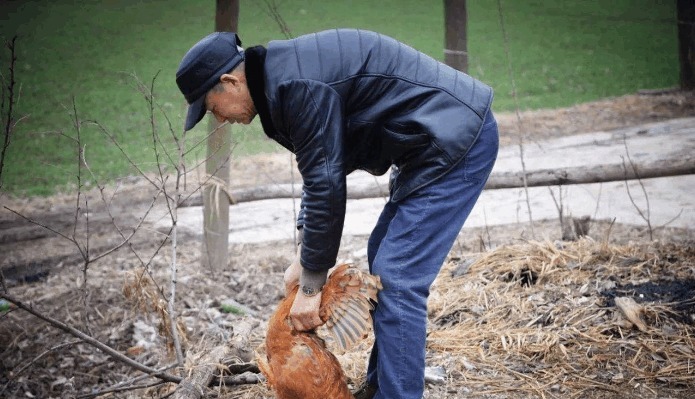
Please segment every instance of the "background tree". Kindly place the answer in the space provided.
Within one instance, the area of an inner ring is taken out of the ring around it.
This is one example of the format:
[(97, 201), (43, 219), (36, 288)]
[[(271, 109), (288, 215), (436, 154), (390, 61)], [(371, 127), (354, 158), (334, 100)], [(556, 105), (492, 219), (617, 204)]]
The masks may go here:
[[(221, 126), (212, 114), (209, 119), (209, 128), (211, 132), (207, 141), (207, 151), (206, 172), (211, 178), (203, 190), (204, 212), (203, 252), (202, 263), (212, 270), (219, 270), (226, 265), (229, 237), (229, 209), (230, 201), (225, 189), (229, 186), (230, 179), (231, 135), (231, 126), (225, 122)], [(238, 32), (239, 0), (216, 0), (215, 31), (221, 31)]]
[(445, 46), (444, 51), (446, 64), (460, 71), (467, 72), (468, 68), (467, 41), (467, 17), (466, 0), (444, 0), (445, 28)]
[(680, 85), (682, 89), (689, 90), (695, 89), (695, 0), (677, 0), (677, 17), (679, 45), (680, 73)]

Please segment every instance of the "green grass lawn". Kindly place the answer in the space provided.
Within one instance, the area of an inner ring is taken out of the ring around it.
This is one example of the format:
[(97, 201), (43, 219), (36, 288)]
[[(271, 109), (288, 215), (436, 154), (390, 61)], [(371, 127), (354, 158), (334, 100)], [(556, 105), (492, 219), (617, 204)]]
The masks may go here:
[[(49, 1), (12, 0), (0, 2), (0, 34), (6, 38), (18, 35), (16, 77), (21, 87), (17, 116), (25, 116), (16, 129), (2, 176), (4, 190), (15, 195), (43, 195), (70, 188), (75, 183), (76, 151), (74, 143), (62, 135), (76, 136), (71, 117), (73, 97), (81, 120), (97, 120), (108, 129), (143, 170), (155, 170), (148, 103), (137, 89), (137, 79), (149, 85), (156, 74), (155, 97), (180, 135), (186, 106), (175, 85), (174, 75), (181, 57), (190, 46), (214, 28), (214, 1), (182, 0), (135, 1), (131, 0)], [(560, 107), (644, 89), (675, 86), (679, 80), (674, 3), (655, 0), (578, 1), (504, 0), (502, 6), (520, 109)], [(438, 59), (443, 59), (443, 8), (441, 0), (303, 0), (278, 0), (280, 11), (294, 35), (335, 27), (355, 27), (379, 31), (412, 45)], [(495, 110), (508, 111), (515, 108), (496, 0), (469, 1), (469, 73), (491, 85), (496, 91)], [(89, 124), (82, 124), (81, 131), (87, 162), (103, 181), (136, 173), (126, 160), (102, 133)], [(262, 1), (241, 0), (239, 33), (246, 47), (284, 37), (265, 9)], [(234, 129), (235, 156), (277, 149), (256, 125)], [(7, 76), (8, 52), (3, 51), (0, 60), (3, 76)], [(189, 144), (205, 134), (204, 125), (193, 130)], [(162, 113), (156, 115), (157, 126), (166, 134)], [(191, 154), (200, 159), (205, 156), (202, 149)]]

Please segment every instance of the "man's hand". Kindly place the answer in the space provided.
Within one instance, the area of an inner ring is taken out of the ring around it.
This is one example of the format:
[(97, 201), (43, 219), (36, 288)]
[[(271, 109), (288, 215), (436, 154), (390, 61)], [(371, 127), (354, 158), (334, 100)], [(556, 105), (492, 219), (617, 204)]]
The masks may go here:
[(319, 316), (319, 310), (321, 302), (321, 292), (312, 296), (306, 296), (299, 290), (290, 311), (290, 321), (295, 330), (302, 331), (307, 331), (312, 330), (319, 326), (323, 323)]
[[(295, 330), (302, 331), (312, 330), (322, 324), (319, 314), (319, 310), (321, 301), (321, 293), (309, 297), (305, 295), (299, 290), (290, 311), (290, 321)], [(299, 281), (302, 271), (302, 267), (300, 262), (301, 248), (301, 243), (297, 248), (297, 252), (294, 260), (286, 270), (284, 276), (285, 293), (286, 295), (295, 287), (299, 285)]]

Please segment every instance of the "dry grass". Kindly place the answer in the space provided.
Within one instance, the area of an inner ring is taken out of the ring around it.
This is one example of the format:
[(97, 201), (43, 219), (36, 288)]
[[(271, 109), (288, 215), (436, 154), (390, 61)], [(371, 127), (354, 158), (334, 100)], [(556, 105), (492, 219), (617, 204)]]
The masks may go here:
[[(123, 295), (133, 306), (137, 310), (142, 314), (154, 318), (157, 322), (159, 335), (165, 339), (169, 353), (173, 353), (174, 347), (174, 341), (171, 326), (170, 315), (167, 309), (167, 303), (154, 281), (144, 268), (138, 268), (133, 271), (127, 272), (123, 288)], [(181, 319), (178, 319), (176, 324), (179, 336), (184, 345), (188, 344), (188, 339), (185, 325)], [(142, 348), (132, 347), (128, 349), (128, 353), (141, 353)]]
[[(480, 394), (523, 392), (533, 397), (585, 397), (587, 392), (598, 390), (613, 392), (619, 398), (623, 384), (653, 392), (665, 384), (672, 387), (695, 388), (695, 328), (692, 323), (680, 321), (669, 304), (643, 302), (637, 309), (646, 328), (641, 332), (614, 305), (613, 298), (620, 286), (664, 279), (691, 281), (695, 278), (692, 248), (643, 248), (636, 246), (615, 246), (584, 239), (573, 243), (528, 242), (524, 244), (502, 247), (492, 252), (480, 255), (464, 276), (454, 277), (461, 262), (448, 263), (435, 284), (430, 304), (431, 331), (428, 346), (429, 350), (448, 354), (453, 360), (447, 365), (450, 376)], [(681, 251), (679, 264), (664, 262), (663, 256), (672, 251)]]
[[(586, 238), (575, 242), (529, 242), (501, 247), (491, 252), (478, 254), (472, 259), (452, 258), (444, 267), (433, 287), (430, 302), (430, 332), (428, 338), (428, 364), (445, 366), (448, 379), (445, 386), (428, 386), (425, 398), (548, 398), (688, 397), (695, 387), (695, 319), (683, 319), (681, 311), (686, 304), (686, 316), (695, 312), (693, 293), (676, 307), (672, 303), (650, 302), (634, 294), (638, 305), (634, 310), (644, 325), (644, 332), (637, 328), (615, 305), (615, 298), (627, 296), (627, 287), (635, 287), (646, 282), (695, 282), (695, 251), (690, 244), (612, 245)], [(363, 379), (371, 341), (367, 340), (354, 350), (338, 356), (351, 384), (358, 385)], [(223, 398), (272, 398), (270, 393), (263, 384), (227, 391)]]

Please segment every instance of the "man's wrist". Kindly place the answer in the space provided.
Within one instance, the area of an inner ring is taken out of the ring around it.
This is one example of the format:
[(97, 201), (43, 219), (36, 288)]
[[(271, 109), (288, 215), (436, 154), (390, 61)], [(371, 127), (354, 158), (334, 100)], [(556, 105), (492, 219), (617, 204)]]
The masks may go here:
[(300, 289), (305, 296), (315, 296), (320, 292), (326, 281), (328, 271), (312, 271), (302, 267), (302, 271), (300, 275)]

